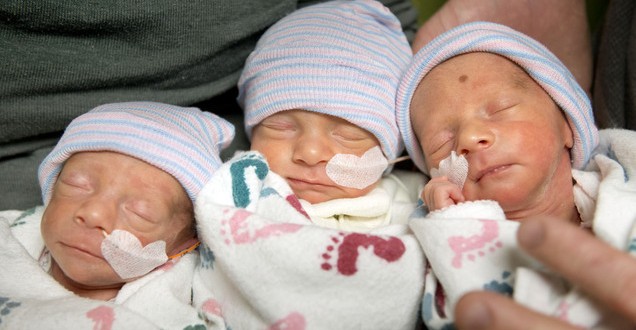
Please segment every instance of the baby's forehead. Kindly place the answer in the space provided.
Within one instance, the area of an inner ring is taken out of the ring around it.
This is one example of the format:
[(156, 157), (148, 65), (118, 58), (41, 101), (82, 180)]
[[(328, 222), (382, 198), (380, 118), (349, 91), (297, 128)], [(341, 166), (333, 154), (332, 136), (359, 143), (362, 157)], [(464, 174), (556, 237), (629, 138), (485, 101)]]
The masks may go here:
[(272, 114), (265, 118), (266, 119), (270, 118), (283, 117), (287, 116), (296, 118), (301, 119), (316, 118), (320, 117), (327, 121), (338, 122), (345, 122), (357, 126), (349, 121), (341, 117), (329, 110), (321, 110), (321, 111), (313, 109), (294, 108), (294, 109), (283, 110)]
[(528, 91), (532, 86), (536, 86), (543, 90), (538, 84), (536, 80), (524, 69), (512, 60), (498, 54), (486, 52), (472, 52), (458, 55), (450, 58), (432, 67), (428, 73), (422, 77), (414, 93), (414, 98), (418, 98), (418, 95), (436, 93), (430, 89), (433, 87), (442, 88), (452, 88), (455, 84), (470, 83), (478, 84), (495, 82), (504, 86), (510, 87), (524, 91)]
[(533, 79), (528, 72), (512, 60), (499, 54), (487, 52), (469, 52), (452, 57), (434, 66), (427, 75), (422, 78), (422, 80), (426, 79), (431, 76), (436, 76), (432, 73), (451, 68), (457, 72), (468, 75), (477, 67), (485, 68), (489, 72), (500, 74), (509, 77), (518, 84)]
[(345, 118), (339, 116), (335, 113), (326, 112), (321, 112), (313, 110), (303, 109), (291, 109), (278, 112), (267, 117), (262, 121), (281, 119), (287, 118), (300, 124), (314, 126), (324, 124), (340, 125), (363, 131), (368, 134), (373, 135), (367, 129)]
[[(177, 191), (176, 195), (184, 197), (184, 201), (191, 202), (182, 184), (175, 176), (163, 169), (135, 156), (121, 152), (106, 150), (98, 150), (96, 151), (83, 151), (71, 154), (67, 160), (62, 165), (61, 174), (68, 172), (74, 174), (82, 173), (89, 176), (100, 177), (119, 175), (122, 171), (128, 174), (142, 174), (146, 177), (145, 181), (151, 185), (163, 188), (158, 190), (162, 192), (173, 192)], [(109, 168), (109, 171), (104, 171), (104, 168)]]
[(62, 169), (66, 168), (69, 164), (78, 165), (95, 163), (110, 167), (117, 167), (126, 161), (130, 162), (133, 161), (139, 166), (145, 168), (152, 168), (167, 173), (166, 171), (138, 157), (128, 154), (122, 152), (105, 149), (106, 150), (89, 150), (76, 152), (70, 155), (66, 161), (62, 165)]

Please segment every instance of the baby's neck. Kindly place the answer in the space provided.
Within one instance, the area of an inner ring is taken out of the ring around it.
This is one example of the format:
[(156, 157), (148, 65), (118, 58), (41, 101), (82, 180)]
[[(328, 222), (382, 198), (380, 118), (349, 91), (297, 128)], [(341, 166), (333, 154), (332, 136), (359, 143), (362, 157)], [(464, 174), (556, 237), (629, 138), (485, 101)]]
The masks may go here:
[(535, 193), (527, 197), (524, 201), (517, 203), (512, 203), (506, 207), (504, 206), (505, 215), (509, 219), (520, 221), (530, 218), (541, 217), (546, 217), (555, 218), (578, 223), (581, 221), (574, 199), (574, 182), (572, 178), (572, 169), (570, 163), (570, 158), (567, 150), (563, 151), (558, 167), (546, 174), (544, 183), (541, 189), (536, 189)]
[(124, 283), (110, 287), (88, 287), (80, 284), (67, 277), (54, 260), (52, 262), (50, 273), (52, 277), (68, 290), (81, 297), (98, 300), (108, 301), (116, 297), (123, 284)]
[(517, 221), (522, 221), (530, 218), (545, 217), (555, 218), (576, 223), (577, 225), (581, 223), (581, 218), (574, 202), (574, 195), (567, 195), (569, 196), (564, 196), (555, 203), (551, 203), (540, 205), (536, 205), (525, 210), (505, 211), (506, 219)]

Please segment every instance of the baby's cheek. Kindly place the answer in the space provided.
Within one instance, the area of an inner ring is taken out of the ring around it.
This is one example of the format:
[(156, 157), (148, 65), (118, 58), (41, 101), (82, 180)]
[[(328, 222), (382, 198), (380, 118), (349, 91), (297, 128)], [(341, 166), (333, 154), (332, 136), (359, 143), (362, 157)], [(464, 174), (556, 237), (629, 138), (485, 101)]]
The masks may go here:
[(479, 192), (480, 192), (480, 190), (473, 181), (470, 180), (470, 178), (467, 178), (462, 189), (462, 194), (463, 194), (466, 201), (473, 201), (483, 199), (483, 198)]
[(422, 149), (421, 149), (424, 160), (424, 164), (427, 170), (430, 172), (430, 169), (435, 168), (437, 168), (441, 159), (432, 156), (430, 152), (426, 152), (423, 147)]
[(58, 221), (64, 217), (63, 211), (63, 207), (60, 207), (59, 203), (49, 203), (44, 212), (42, 217), (41, 224), (41, 233), (45, 241), (50, 235), (54, 233), (56, 227), (59, 226), (60, 221)]

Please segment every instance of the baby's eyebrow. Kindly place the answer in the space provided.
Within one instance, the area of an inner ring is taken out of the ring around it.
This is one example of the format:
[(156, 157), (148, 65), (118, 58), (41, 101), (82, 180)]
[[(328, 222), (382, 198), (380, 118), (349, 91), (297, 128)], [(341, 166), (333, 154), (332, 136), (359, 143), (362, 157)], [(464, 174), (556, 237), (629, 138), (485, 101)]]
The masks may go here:
[(532, 79), (528, 73), (524, 70), (521, 68), (517, 68), (518, 70), (513, 71), (512, 75), (511, 76), (511, 82), (514, 87), (524, 90), (528, 89), (528, 83), (530, 79)]

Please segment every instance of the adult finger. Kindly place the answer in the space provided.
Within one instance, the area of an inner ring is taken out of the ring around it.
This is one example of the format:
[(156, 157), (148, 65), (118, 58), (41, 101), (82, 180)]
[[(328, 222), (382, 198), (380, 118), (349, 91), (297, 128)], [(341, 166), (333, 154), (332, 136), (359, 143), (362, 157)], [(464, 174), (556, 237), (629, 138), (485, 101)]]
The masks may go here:
[(526, 308), (507, 297), (493, 292), (482, 291), (480, 292), (470, 292), (463, 296), (458, 302), (455, 309), (455, 324), (458, 329), (480, 330), (485, 329), (493, 330), (506, 329), (526, 329), (530, 330), (537, 329), (550, 329), (561, 330), (580, 329), (557, 319), (539, 313)]
[(517, 234), (520, 246), (533, 256), (555, 271), (559, 273), (586, 292), (611, 309), (632, 321), (636, 323), (636, 280), (636, 259), (629, 255), (612, 247), (594, 236), (590, 233), (570, 223), (555, 219), (547, 218), (539, 218), (525, 220), (521, 225)]

